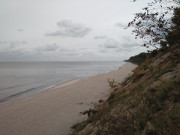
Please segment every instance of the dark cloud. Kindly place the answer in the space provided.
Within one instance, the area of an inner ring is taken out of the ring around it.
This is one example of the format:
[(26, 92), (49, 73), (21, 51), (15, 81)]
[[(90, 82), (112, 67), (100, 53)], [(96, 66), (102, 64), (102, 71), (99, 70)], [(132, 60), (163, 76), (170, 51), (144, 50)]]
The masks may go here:
[(25, 30), (23, 29), (19, 28), (21, 29), (17, 29), (17, 31), (21, 32)]
[(51, 43), (53, 44), (49, 44), (41, 47), (36, 48), (36, 51), (46, 51), (48, 52), (53, 51), (57, 51), (60, 47), (55, 43)]
[(56, 54), (61, 55), (59, 54), (66, 56), (71, 56), (76, 54), (77, 55), (79, 51), (80, 50), (74, 49), (69, 49), (63, 46), (59, 45), (56, 43), (50, 43), (52, 44), (48, 44), (44, 46), (39, 47), (35, 49), (35, 52), (40, 54), (43, 53), (45, 54), (52, 53), (55, 55), (58, 55)]
[(10, 41), (9, 43), (10, 45), (9, 46), (10, 48), (14, 48), (20, 45), (28, 43), (25, 41), (20, 41), (16, 40), (18, 41)]
[(136, 43), (130, 43), (126, 42), (128, 43), (123, 43), (122, 46), (124, 48), (130, 48), (136, 47), (140, 46)]
[(61, 29), (54, 32), (51, 32), (44, 35), (49, 36), (53, 36), (68, 37), (83, 37), (87, 35), (91, 30), (91, 29), (82, 25), (77, 23), (73, 23), (73, 22), (68, 20), (64, 20), (59, 22), (58, 21), (57, 26)]
[(5, 44), (9, 45), (9, 48), (14, 48), (20, 45), (28, 43), (25, 41), (15, 40), (17, 41), (0, 41), (0, 44)]
[(120, 23), (116, 23), (115, 26), (122, 28), (126, 28), (128, 26), (124, 24), (119, 22)]
[(138, 51), (139, 49), (139, 48), (138, 44), (134, 43), (130, 43), (126, 42), (127, 43), (123, 43), (119, 46), (120, 47), (115, 50), (117, 52), (123, 52), (128, 53), (129, 52)]
[(6, 41), (0, 41), (0, 44), (8, 44), (10, 42)]
[(120, 52), (125, 53), (130, 52), (137, 51), (137, 50), (139, 46), (136, 44), (138, 43), (128, 42), (129, 41), (122, 43), (115, 39), (107, 39), (103, 45), (99, 45), (99, 52), (104, 53), (106, 53), (111, 52), (109, 53)]
[(122, 37), (124, 41), (129, 42), (133, 41), (131, 40), (133, 39), (129, 36), (124, 36)]
[(0, 53), (0, 61), (11, 61), (9, 62), (14, 61), (33, 61), (46, 60), (46, 58), (40, 54), (39, 54), (36, 52), (34, 52), (30, 50), (29, 51), (21, 49), (12, 49), (14, 50), (7, 49), (3, 49), (5, 50), (1, 50)]
[(107, 39), (107, 37), (105, 36), (95, 36), (94, 39)]
[(118, 41), (111, 39), (109, 39), (105, 42), (104, 47), (107, 48), (118, 48), (119, 44), (119, 42), (116, 42)]

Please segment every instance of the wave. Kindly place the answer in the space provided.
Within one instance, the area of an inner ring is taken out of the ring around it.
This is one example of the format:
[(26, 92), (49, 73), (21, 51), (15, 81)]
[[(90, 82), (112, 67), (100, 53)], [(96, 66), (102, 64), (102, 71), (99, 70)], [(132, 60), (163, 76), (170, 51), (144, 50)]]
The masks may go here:
[(41, 86), (28, 89), (23, 91), (9, 96), (2, 99), (0, 99), (0, 103), (11, 100), (24, 95), (30, 94), (31, 92), (36, 93), (39, 91), (46, 90), (51, 88), (57, 85), (41, 85)]

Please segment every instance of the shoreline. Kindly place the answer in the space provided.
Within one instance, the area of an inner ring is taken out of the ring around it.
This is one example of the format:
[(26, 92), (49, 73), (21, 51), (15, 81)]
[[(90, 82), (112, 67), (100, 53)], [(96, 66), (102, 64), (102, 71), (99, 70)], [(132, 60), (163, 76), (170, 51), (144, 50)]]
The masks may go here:
[[(55, 84), (52, 84), (48, 86), (44, 85), (34, 88), (29, 89), (21, 92), (19, 93), (17, 93), (13, 95), (11, 95), (7, 97), (0, 100), (0, 107), (2, 104), (6, 104), (8, 102), (13, 102), (15, 100), (22, 99), (20, 98), (25, 98), (29, 96), (34, 96), (32, 95), (38, 94), (45, 91), (53, 88), (57, 86), (65, 85), (66, 83), (70, 83), (72, 81), (79, 80), (81, 79), (74, 79), (72, 80), (71, 80)], [(45, 87), (43, 88), (40, 87)]]
[[(92, 77), (98, 75), (105, 74), (118, 69), (126, 63), (124, 62), (123, 64), (118, 67), (119, 68), (109, 70), (105, 72), (101, 72), (100, 74), (100, 72), (96, 74), (85, 77), (80, 78), (76, 78), (63, 81), (56, 81), (55, 83), (43, 84), (39, 86), (35, 87), (31, 87), (28, 89), (26, 89), (17, 93), (12, 94), (6, 97), (0, 99), (0, 105), (1, 105), (7, 102), (11, 102), (19, 98), (25, 98), (32, 95), (37, 94), (50, 89), (57, 86), (61, 85), (65, 85), (63, 84), (76, 80), (80, 80)], [(9, 88), (4, 88), (7, 89)], [(4, 90), (3, 88), (2, 90)]]
[(23, 98), (19, 98), (11, 102), (7, 102), (1, 105), (0, 106), (0, 114), (1, 112), (0, 121), (1, 121), (0, 128), (0, 134), (7, 135), (12, 134), (17, 135), (21, 135), (25, 134), (30, 135), (32, 134), (37, 135), (47, 135), (51, 134), (56, 135), (62, 135), (69, 134), (71, 126), (76, 123), (86, 119), (88, 117), (80, 115), (80, 112), (87, 110), (90, 108), (101, 99), (105, 99), (109, 96), (110, 92), (110, 88), (107, 79), (112, 77), (116, 81), (120, 83), (131, 74), (136, 65), (130, 63), (126, 63), (118, 69), (108, 72), (109, 73), (100, 74), (90, 77), (78, 80), (74, 80), (68, 81), (62, 84), (54, 86), (54, 87), (41, 92)]

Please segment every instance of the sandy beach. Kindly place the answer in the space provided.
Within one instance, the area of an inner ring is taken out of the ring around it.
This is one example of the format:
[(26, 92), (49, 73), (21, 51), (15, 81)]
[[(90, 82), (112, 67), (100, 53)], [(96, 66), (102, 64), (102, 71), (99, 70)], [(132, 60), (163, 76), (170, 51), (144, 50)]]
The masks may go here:
[(19, 98), (15, 100), (0, 105), (0, 135), (64, 135), (69, 134), (72, 125), (76, 123), (81, 121), (87, 117), (80, 114), (80, 112), (88, 109), (93, 106), (93, 104), (97, 102), (101, 99), (105, 99), (110, 95), (111, 90), (107, 81), (107, 77), (113, 79), (117, 82), (121, 82), (127, 77), (132, 74), (132, 70), (137, 66), (130, 63), (126, 63), (119, 69), (104, 74), (100, 74), (89, 78), (78, 80), (74, 80), (57, 86), (37, 94), (26, 96), (28, 97)]

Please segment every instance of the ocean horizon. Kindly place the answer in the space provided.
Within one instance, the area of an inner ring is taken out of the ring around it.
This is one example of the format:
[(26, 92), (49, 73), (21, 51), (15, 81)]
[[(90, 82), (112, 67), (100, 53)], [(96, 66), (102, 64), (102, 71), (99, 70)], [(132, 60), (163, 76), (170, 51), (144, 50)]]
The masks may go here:
[(46, 61), (40, 62), (37, 61), (33, 62), (0, 62), (0, 103), (19, 97), (40, 92), (44, 90), (46, 90), (59, 84), (65, 83), (65, 82), (77, 79), (81, 79), (108, 72), (117, 69), (122, 66), (125, 62), (121, 61), (58, 61), (52, 61), (50, 62)]

